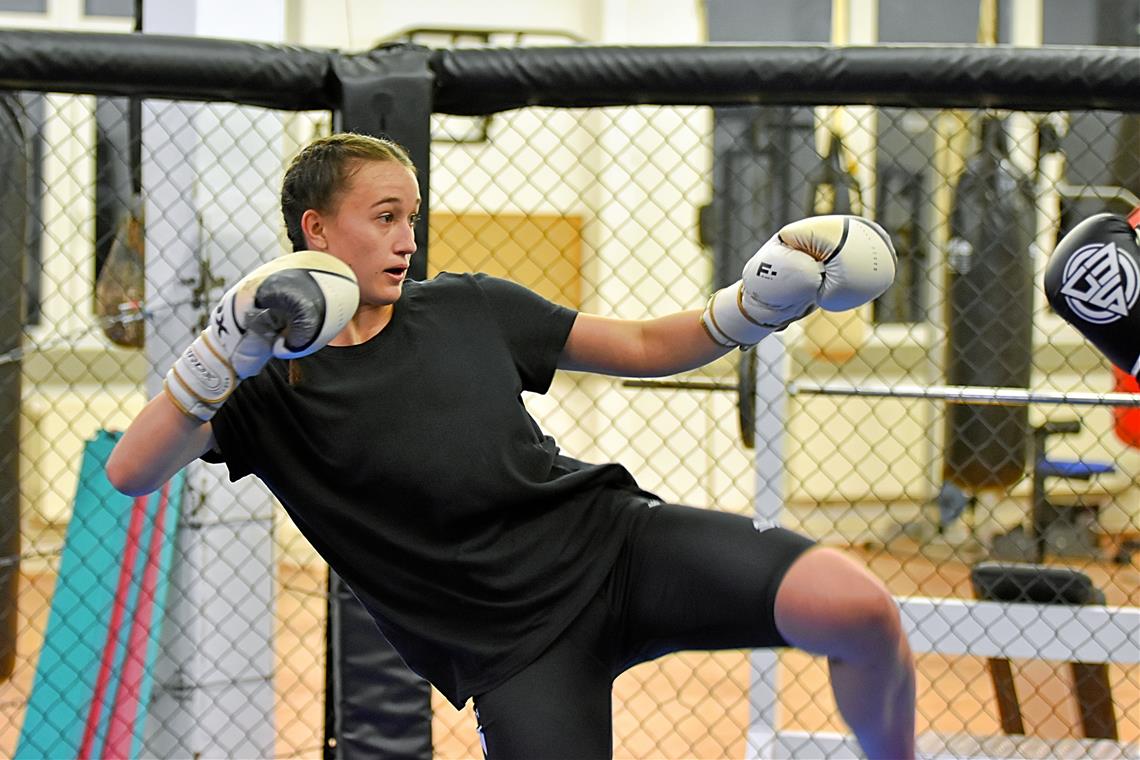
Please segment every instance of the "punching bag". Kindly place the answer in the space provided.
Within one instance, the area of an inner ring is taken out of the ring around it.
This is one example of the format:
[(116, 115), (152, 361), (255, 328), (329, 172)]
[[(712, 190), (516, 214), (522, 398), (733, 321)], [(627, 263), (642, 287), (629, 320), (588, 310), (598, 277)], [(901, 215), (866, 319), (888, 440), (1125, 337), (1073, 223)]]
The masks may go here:
[[(828, 153), (816, 169), (805, 178), (808, 189), (807, 204), (814, 214), (863, 214), (859, 182), (845, 162), (846, 151), (838, 133), (831, 132)], [(870, 308), (861, 308), (841, 313), (817, 310), (802, 321), (805, 343), (814, 356), (837, 362), (845, 361), (855, 356), (866, 341), (870, 330)]]
[(830, 136), (828, 152), (816, 170), (809, 174), (805, 181), (808, 186), (807, 206), (815, 214), (862, 214), (861, 191), (858, 181), (844, 164), (845, 151), (840, 135), (833, 132)]
[[(1036, 217), (1031, 186), (1027, 178), (1010, 163), (1002, 121), (990, 118), (982, 123), (979, 151), (969, 160), (956, 188), (950, 219), (946, 380), (953, 385), (991, 386), (1028, 388), (1031, 373), (1033, 270), (1030, 249)], [(1008, 486), (1023, 476), (1030, 433), (1027, 406), (993, 406), (950, 403), (946, 414), (944, 479), (968, 490)]]

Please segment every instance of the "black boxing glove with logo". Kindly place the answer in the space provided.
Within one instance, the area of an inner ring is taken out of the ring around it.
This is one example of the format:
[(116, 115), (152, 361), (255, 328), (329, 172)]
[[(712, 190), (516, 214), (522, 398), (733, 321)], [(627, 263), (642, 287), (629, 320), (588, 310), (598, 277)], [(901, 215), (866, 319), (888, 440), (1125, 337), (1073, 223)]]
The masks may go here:
[(1044, 284), (1047, 300), (1056, 312), (1100, 349), (1114, 364), (1133, 375), (1140, 376), (1140, 244), (1137, 227), (1140, 223), (1140, 208), (1127, 217), (1108, 213), (1097, 214), (1079, 223), (1058, 243), (1046, 267)]

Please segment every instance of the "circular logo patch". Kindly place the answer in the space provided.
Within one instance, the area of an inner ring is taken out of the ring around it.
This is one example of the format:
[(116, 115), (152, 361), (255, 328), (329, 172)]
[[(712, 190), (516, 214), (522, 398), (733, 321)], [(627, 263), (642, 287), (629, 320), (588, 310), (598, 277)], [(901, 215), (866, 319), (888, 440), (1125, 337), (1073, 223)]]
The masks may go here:
[(1108, 324), (1127, 316), (1140, 297), (1140, 267), (1133, 258), (1121, 253), (1112, 242), (1091, 244), (1081, 247), (1067, 262), (1063, 272), (1061, 292), (1072, 311), (1082, 319), (1092, 324)]

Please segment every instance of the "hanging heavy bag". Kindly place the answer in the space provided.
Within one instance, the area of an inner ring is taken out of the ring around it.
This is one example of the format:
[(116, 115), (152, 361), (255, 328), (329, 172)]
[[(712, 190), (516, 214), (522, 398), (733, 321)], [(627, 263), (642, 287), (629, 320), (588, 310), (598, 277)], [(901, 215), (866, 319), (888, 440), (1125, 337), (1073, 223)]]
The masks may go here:
[[(991, 119), (982, 123), (980, 149), (965, 168), (956, 189), (950, 222), (946, 360), (947, 382), (956, 385), (990, 386), (1028, 388), (1031, 371), (1033, 274), (1030, 246), (1033, 239), (1034, 202), (1030, 183), (1010, 162), (1001, 120)], [(944, 479), (970, 490), (1007, 486), (1017, 481), (1024, 472), (1030, 435), (1027, 407), (950, 404), (946, 413)]]
[[(839, 134), (832, 132), (828, 152), (817, 168), (806, 179), (808, 190), (807, 203), (815, 215), (839, 214), (844, 215), (862, 215), (861, 191), (858, 181), (845, 162), (846, 151)], [(840, 313), (819, 310), (804, 321), (804, 338), (813, 355), (836, 362), (843, 362), (853, 357), (865, 343), (870, 331), (870, 306), (859, 310)]]

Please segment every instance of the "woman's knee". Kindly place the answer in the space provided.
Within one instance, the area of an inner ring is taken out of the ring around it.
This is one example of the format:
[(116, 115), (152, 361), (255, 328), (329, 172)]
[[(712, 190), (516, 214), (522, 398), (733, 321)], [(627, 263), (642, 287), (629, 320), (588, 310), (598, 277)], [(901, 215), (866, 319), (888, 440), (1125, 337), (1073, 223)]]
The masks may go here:
[(889, 651), (890, 645), (903, 640), (903, 630), (898, 607), (885, 585), (863, 565), (844, 553), (832, 548), (819, 547), (804, 554), (789, 568), (778, 590), (775, 606), (776, 625), (789, 644), (815, 653), (848, 658), (860, 658), (869, 653)]

